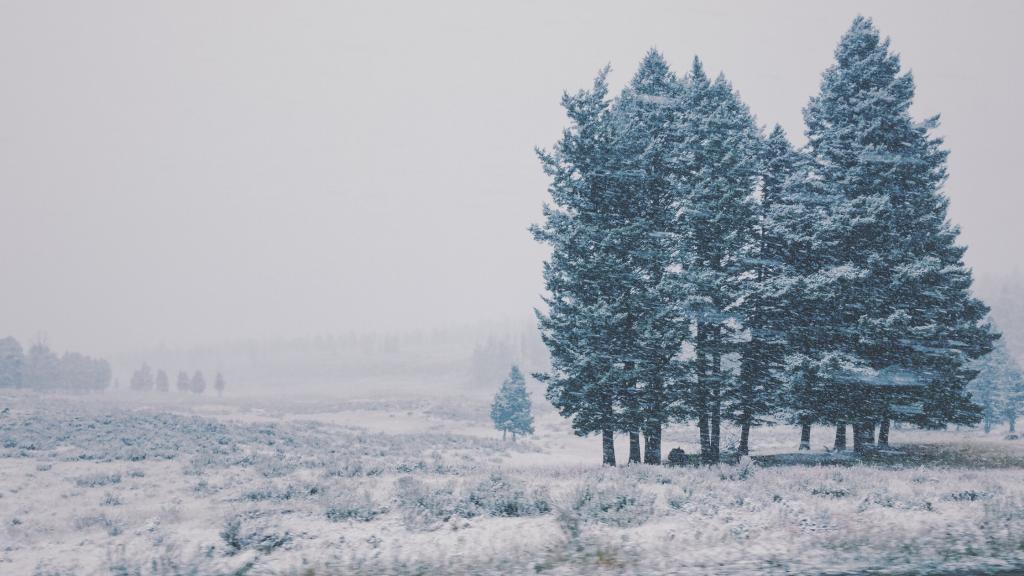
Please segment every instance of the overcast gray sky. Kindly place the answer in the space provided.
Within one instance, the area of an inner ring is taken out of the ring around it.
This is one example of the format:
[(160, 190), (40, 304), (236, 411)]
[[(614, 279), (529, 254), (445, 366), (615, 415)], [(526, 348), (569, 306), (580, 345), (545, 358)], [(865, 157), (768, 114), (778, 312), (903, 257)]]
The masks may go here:
[(832, 58), (833, 47), (856, 14), (871, 16), (917, 78), (916, 115), (942, 114), (950, 155), (951, 218), (962, 226), (970, 263), (983, 278), (1024, 264), (1017, 171), (1022, 161), (1022, 2), (430, 2), (0, 1), (0, 331), (27, 340), (45, 332), (54, 348), (104, 353), (159, 344), (185, 345), (237, 338), (422, 328), (525, 316), (538, 301), (542, 250), (525, 231), (539, 216), (547, 185), (531, 147), (554, 143), (565, 121), (558, 103), (561, 92), (587, 86), (601, 65), (612, 63), (615, 88), (625, 82), (648, 47), (658, 47), (680, 72), (698, 53), (712, 72), (724, 70), (763, 124), (781, 123), (797, 143), (803, 143), (801, 111)]

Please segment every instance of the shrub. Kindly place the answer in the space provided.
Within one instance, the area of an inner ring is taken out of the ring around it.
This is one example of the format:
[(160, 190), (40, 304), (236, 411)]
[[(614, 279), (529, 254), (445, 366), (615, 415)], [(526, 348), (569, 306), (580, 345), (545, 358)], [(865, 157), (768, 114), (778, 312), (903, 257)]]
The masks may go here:
[(254, 549), (263, 553), (269, 553), (291, 541), (291, 535), (287, 532), (282, 534), (265, 530), (261, 528), (250, 529), (245, 526), (241, 518), (235, 517), (228, 520), (220, 533), (222, 539), (228, 547), (230, 555), (249, 549)]
[(620, 478), (615, 479), (605, 478), (600, 481), (589, 479), (579, 486), (570, 494), (567, 506), (563, 506), (560, 512), (560, 523), (569, 520), (565, 516), (574, 512), (583, 521), (591, 521), (619, 527), (634, 526), (644, 523), (654, 514), (655, 494), (645, 491), (638, 486), (625, 482)]
[(369, 521), (386, 512), (387, 508), (376, 502), (369, 491), (351, 485), (333, 489), (324, 496), (326, 507), (325, 515), (330, 521), (339, 522), (348, 520)]
[(468, 497), (469, 503), (481, 512), (494, 516), (507, 517), (533, 516), (548, 513), (551, 509), (550, 500), (546, 492), (542, 489), (531, 489), (524, 482), (510, 478), (500, 473), (494, 473), (485, 480), (472, 487), (469, 491)]

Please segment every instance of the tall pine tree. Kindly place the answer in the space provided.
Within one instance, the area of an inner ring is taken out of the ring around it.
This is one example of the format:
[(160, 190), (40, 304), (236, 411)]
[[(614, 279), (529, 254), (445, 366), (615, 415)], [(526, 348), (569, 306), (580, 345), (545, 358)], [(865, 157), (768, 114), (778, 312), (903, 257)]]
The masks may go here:
[[(868, 18), (857, 17), (835, 51), (836, 63), (824, 72), (820, 92), (805, 108), (809, 154), (813, 163), (812, 179), (824, 196), (836, 200), (830, 215), (838, 240), (832, 255), (842, 263), (835, 269), (848, 281), (835, 296), (834, 342), (840, 352), (855, 355), (872, 374), (869, 378), (850, 377), (849, 384), (855, 391), (839, 410), (854, 423), (855, 448), (872, 444), (875, 423), (899, 419), (929, 426), (976, 421), (978, 415), (964, 391), (975, 372), (967, 362), (991, 350), (992, 337), (984, 320), (987, 308), (970, 294), (971, 274), (962, 261), (964, 249), (956, 244), (958, 230), (946, 220), (947, 200), (940, 189), (945, 179), (946, 153), (928, 131), (937, 125), (937, 118), (915, 123), (908, 112), (915, 92), (912, 75), (901, 73), (900, 62)], [(912, 374), (912, 378), (890, 376)]]
[(547, 311), (537, 311), (541, 335), (551, 355), (551, 371), (535, 376), (547, 385), (547, 396), (562, 416), (570, 418), (574, 431), (581, 436), (600, 431), (602, 435), (602, 460), (605, 465), (615, 465), (614, 433), (622, 427), (617, 408), (624, 371), (615, 367), (614, 343), (622, 340), (616, 334), (615, 302), (622, 295), (611, 280), (613, 260), (609, 256), (609, 240), (605, 232), (603, 203), (611, 185), (613, 134), (608, 118), (609, 106), (606, 67), (596, 78), (591, 89), (563, 95), (562, 102), (571, 123), (552, 151), (537, 151), (545, 171), (551, 179), (549, 190), (553, 204), (544, 206), (544, 223), (531, 227), (534, 239), (552, 246), (551, 256), (544, 264)]
[(722, 75), (712, 82), (707, 78), (699, 59), (695, 59), (685, 83), (685, 98), (673, 126), (674, 160), (670, 168), (674, 182), (675, 206), (674, 232), (678, 243), (673, 264), (682, 272), (677, 300), (695, 326), (693, 372), (695, 376), (686, 399), (690, 414), (698, 421), (702, 456), (705, 462), (717, 462), (719, 458), (723, 407), (734, 381), (722, 360), (739, 349), (740, 333), (738, 306), (741, 300), (741, 285), (750, 267), (749, 248), (756, 221), (754, 197), (759, 169), (760, 135), (752, 115)]

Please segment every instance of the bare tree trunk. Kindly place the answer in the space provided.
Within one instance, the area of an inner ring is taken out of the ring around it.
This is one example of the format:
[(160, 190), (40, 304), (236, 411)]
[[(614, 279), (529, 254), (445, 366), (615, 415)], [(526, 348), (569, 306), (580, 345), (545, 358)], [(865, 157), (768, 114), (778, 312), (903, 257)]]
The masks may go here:
[(502, 429), (503, 435), (502, 437), (504, 442), (506, 440), (507, 436), (507, 429), (503, 429), (503, 431)]
[(845, 421), (839, 421), (836, 425), (834, 448), (835, 451), (845, 451), (847, 447), (847, 442), (846, 431), (847, 426)]
[(991, 426), (991, 421), (987, 416), (984, 420), (984, 432), (987, 434), (991, 432), (992, 424)]
[(712, 355), (713, 393), (710, 440), (712, 461), (717, 464), (720, 460), (721, 440), (721, 406), (722, 402), (721, 365), (721, 353), (719, 349), (722, 331), (721, 326), (715, 326), (713, 331), (715, 348)]
[(889, 444), (890, 420), (887, 416), (881, 420), (879, 427), (878, 438), (877, 444), (879, 448), (888, 448)]
[(744, 416), (744, 421), (741, 426), (741, 432), (738, 450), (740, 455), (749, 455), (749, 435), (751, 426), (749, 420), (749, 416)]
[(603, 465), (614, 466), (616, 465), (614, 441), (614, 432), (610, 429), (603, 429), (602, 435)]
[(1016, 433), (1016, 420), (1017, 418), (1016, 414), (1011, 414), (1008, 419), (1009, 425), (1009, 433)]
[(874, 448), (874, 426), (873, 422), (866, 422), (862, 421), (854, 423), (853, 427), (854, 437), (854, 449), (857, 454), (865, 454)]
[(811, 423), (801, 423), (801, 435), (799, 447), (799, 451), (810, 450), (811, 428)]
[(635, 463), (639, 464), (641, 461), (641, 457), (640, 436), (638, 431), (629, 431), (629, 454), (628, 463)]
[(702, 411), (698, 418), (698, 425), (700, 437), (701, 453), (702, 462), (705, 464), (711, 464), (711, 448), (710, 439), (709, 422), (707, 413), (702, 410)]
[(715, 399), (712, 405), (710, 441), (711, 457), (713, 463), (718, 463), (720, 459), (721, 425), (721, 408), (720, 391), (716, 390), (715, 395)]
[(654, 465), (661, 464), (661, 439), (662, 427), (660, 423), (649, 424), (645, 427), (644, 436), (644, 463)]

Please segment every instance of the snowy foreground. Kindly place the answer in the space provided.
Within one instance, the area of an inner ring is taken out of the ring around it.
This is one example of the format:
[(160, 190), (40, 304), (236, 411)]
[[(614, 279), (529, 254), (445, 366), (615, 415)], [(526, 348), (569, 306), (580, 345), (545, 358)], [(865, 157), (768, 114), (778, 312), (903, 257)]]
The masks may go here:
[[(487, 427), (486, 401), (469, 400), (282, 402), (174, 402), (155, 397), (134, 402), (0, 394), (0, 461), (0, 574), (535, 574), (996, 573), (1024, 567), (1024, 441), (1006, 441), (998, 433), (893, 431), (894, 446), (906, 454), (871, 463), (835, 459), (823, 452), (786, 457), (799, 435), (790, 427), (761, 428), (753, 433), (754, 461), (712, 468), (635, 466), (604, 469), (597, 465), (599, 440), (574, 438), (556, 414), (539, 414), (536, 438), (512, 444)], [(670, 428), (664, 450), (679, 445), (692, 454), (692, 429)], [(815, 427), (815, 447), (831, 441), (829, 430)]]

